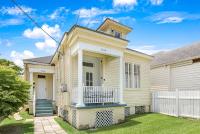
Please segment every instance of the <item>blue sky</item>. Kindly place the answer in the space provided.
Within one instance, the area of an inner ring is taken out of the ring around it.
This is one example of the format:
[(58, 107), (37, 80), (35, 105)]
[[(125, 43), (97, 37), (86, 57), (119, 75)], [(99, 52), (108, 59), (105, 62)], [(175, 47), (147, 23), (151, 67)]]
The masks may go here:
[[(65, 31), (68, 31), (76, 22), (80, 25), (95, 29), (101, 24), (106, 17), (113, 19), (133, 28), (133, 31), (128, 35), (128, 39), (130, 42), (128, 47), (150, 54), (160, 51), (168, 50), (197, 42), (200, 40), (200, 8), (199, 10), (200, 1), (196, 0), (72, 0), (33, 0), (35, 1), (27, 0), (16, 0), (17, 3), (44, 29), (52, 36), (59, 41)], [(18, 65), (22, 66), (22, 59), (50, 55), (54, 52), (58, 44), (52, 40), (39, 29), (9, 0), (0, 0), (0, 51), (1, 57), (14, 61)]]

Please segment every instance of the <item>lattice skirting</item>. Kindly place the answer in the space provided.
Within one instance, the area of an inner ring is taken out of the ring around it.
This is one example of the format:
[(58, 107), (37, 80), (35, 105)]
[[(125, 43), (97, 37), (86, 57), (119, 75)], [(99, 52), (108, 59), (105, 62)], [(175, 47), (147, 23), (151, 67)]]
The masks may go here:
[(145, 113), (145, 106), (135, 106), (135, 114), (138, 114)]
[(124, 111), (125, 113), (125, 117), (126, 117), (130, 115), (130, 107), (125, 107)]
[(113, 124), (113, 111), (111, 110), (103, 110), (105, 111), (100, 111), (96, 112), (96, 121), (95, 126), (96, 128), (101, 127), (109, 126)]
[(76, 110), (72, 110), (72, 126), (76, 128), (77, 121), (76, 116)]

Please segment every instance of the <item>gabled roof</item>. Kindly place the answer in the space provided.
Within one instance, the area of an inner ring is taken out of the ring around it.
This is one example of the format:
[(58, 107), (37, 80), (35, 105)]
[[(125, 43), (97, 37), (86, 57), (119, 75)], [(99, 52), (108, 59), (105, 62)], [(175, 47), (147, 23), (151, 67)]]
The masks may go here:
[(24, 61), (23, 59), (24, 63), (37, 63), (50, 64), (51, 60), (53, 56), (44, 56), (46, 57), (41, 57), (29, 59), (24, 59)]
[(186, 60), (194, 59), (195, 58), (199, 58), (200, 56), (200, 42), (198, 43), (197, 43), (183, 47), (172, 50), (171, 51), (161, 52), (154, 54), (154, 58), (151, 64), (151, 66), (167, 65), (170, 64)]

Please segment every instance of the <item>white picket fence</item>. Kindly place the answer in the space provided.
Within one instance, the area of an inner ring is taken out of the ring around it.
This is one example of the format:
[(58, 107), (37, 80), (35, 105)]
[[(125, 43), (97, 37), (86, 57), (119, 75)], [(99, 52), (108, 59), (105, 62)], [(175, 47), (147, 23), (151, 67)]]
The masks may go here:
[(178, 90), (170, 91), (157, 91), (152, 93), (152, 112), (160, 113), (175, 116), (179, 116), (195, 118), (200, 118), (200, 90), (194, 89), (176, 89)]

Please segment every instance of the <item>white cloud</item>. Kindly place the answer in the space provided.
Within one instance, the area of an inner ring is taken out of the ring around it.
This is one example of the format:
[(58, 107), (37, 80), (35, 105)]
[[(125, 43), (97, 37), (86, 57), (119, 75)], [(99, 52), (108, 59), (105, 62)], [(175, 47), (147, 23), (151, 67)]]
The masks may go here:
[(95, 24), (99, 24), (101, 22), (97, 19), (89, 18), (85, 19), (84, 19), (80, 22), (86, 27), (91, 27), (95, 25)]
[(184, 18), (173, 16), (175, 17), (170, 17), (164, 18), (164, 19), (159, 21), (158, 23), (157, 21), (157, 24), (168, 23), (179, 23), (183, 21), (184, 19)]
[[(40, 28), (35, 27), (31, 30), (32, 29), (26, 29), (23, 34), (26, 37), (32, 39), (40, 39), (44, 40), (42, 42), (40, 41), (35, 43), (35, 45), (39, 50), (43, 50), (47, 48), (48, 49), (55, 49), (57, 45), (56, 46), (56, 42), (43, 32)], [(58, 37), (59, 39), (61, 35), (61, 31), (59, 25), (56, 24), (54, 27), (50, 27), (49, 25), (45, 24), (43, 25), (42, 26), (42, 27), (46, 32), (52, 36), (57, 39)]]
[[(0, 11), (2, 14), (15, 15), (22, 15), (23, 13), (19, 8), (15, 6), (16, 7), (2, 7), (0, 10)], [(27, 13), (31, 13), (32, 12), (36, 10), (34, 9), (33, 9), (30, 7), (25, 6), (21, 5), (20, 7)]]
[(23, 67), (23, 59), (34, 58), (35, 57), (33, 53), (34, 52), (28, 51), (30, 50), (25, 50), (22, 52), (18, 52), (14, 50), (12, 52), (11, 50), (10, 56), (11, 60), (17, 65), (21, 67)]
[(171, 49), (164, 49), (166, 48), (160, 49), (156, 48), (156, 46), (152, 45), (145, 45), (141, 46), (130, 46), (130, 48), (143, 53), (149, 54), (151, 54), (149, 55), (154, 54), (158, 52), (164, 51), (168, 51)]
[(162, 4), (164, 0), (150, 0), (151, 4), (154, 5), (161, 5)]
[(69, 9), (67, 9), (64, 7), (60, 7), (56, 9), (56, 11), (55, 9), (53, 13), (49, 15), (50, 19), (52, 19), (52, 20), (61, 18), (66, 15), (69, 11)]
[(200, 19), (200, 14), (192, 14), (185, 12), (180, 12), (170, 11), (166, 11), (164, 12), (160, 12), (153, 15), (149, 17), (151, 21), (152, 21), (158, 24), (171, 23), (180, 23), (186, 20), (195, 20)]
[(74, 14), (79, 15), (80, 18), (90, 18), (95, 17), (101, 15), (109, 14), (113, 14), (117, 13), (115, 10), (111, 9), (101, 9), (94, 7), (90, 8), (92, 9), (87, 9), (83, 8), (76, 10), (73, 12)]
[(17, 25), (21, 25), (25, 22), (21, 19), (3, 19), (5, 20), (0, 20), (0, 27), (8, 26)]
[(116, 7), (135, 7), (133, 6), (137, 5), (137, 0), (113, 0), (113, 6)]

